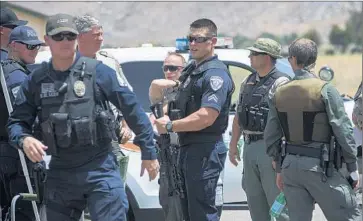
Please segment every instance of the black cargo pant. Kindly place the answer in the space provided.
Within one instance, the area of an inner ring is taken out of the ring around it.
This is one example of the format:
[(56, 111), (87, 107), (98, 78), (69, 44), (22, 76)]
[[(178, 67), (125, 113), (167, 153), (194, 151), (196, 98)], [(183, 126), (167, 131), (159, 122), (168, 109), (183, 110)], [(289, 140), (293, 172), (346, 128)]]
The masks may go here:
[[(3, 209), (2, 214), (2, 218), (4, 221), (7, 213), (7, 211), (10, 215), (10, 209), (11, 201), (13, 197), (20, 193), (28, 193), (28, 189), (26, 183), (25, 178), (23, 174), (19, 156), (17, 150), (9, 145), (8, 142), (0, 141), (0, 174), (1, 208)], [(31, 202), (23, 201), (17, 201), (16, 208), (16, 221), (30, 221), (34, 220), (34, 213), (32, 207)]]

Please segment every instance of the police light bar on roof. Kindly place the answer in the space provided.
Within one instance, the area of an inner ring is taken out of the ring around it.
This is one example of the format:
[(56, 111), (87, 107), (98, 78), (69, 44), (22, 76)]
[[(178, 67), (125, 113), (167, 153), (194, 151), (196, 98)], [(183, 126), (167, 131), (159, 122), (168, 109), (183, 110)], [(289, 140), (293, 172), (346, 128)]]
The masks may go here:
[[(233, 42), (233, 38), (231, 37), (217, 37), (217, 41), (215, 47), (216, 48), (226, 48), (230, 49), (234, 47)], [(176, 44), (175, 46), (177, 51), (185, 51), (189, 50), (189, 43), (187, 38), (177, 38), (175, 42)]]

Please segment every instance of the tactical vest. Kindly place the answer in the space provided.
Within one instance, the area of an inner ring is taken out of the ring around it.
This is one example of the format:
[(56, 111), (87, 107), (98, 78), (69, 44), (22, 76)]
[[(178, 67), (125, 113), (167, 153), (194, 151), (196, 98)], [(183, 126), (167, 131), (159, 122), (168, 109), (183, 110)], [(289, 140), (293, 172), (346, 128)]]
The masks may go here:
[[(196, 68), (195, 63), (191, 62), (183, 71), (180, 78), (181, 82), (176, 94), (175, 100), (169, 102), (169, 110), (175, 109), (180, 110), (180, 114), (182, 118), (183, 118), (195, 112), (200, 109), (201, 105), (201, 101), (202, 97), (197, 95), (195, 91), (197, 81), (204, 77), (205, 73), (209, 70), (214, 69), (220, 69), (228, 74), (231, 79), (233, 86), (232, 90), (228, 95), (226, 101), (230, 107), (231, 102), (231, 98), (234, 90), (234, 86), (232, 78), (229, 71), (226, 66), (222, 61), (214, 59), (215, 60), (208, 61), (202, 64)], [(219, 115), (215, 121), (212, 125), (202, 130), (196, 132), (192, 132), (194, 134), (199, 134), (206, 133), (219, 135), (223, 134), (226, 129), (228, 125), (228, 114), (224, 115), (226, 116)], [(184, 133), (178, 133), (181, 140), (185, 139), (185, 136), (191, 132), (182, 132)]]
[(276, 70), (274, 72), (263, 78), (259, 82), (256, 80), (257, 72), (252, 74), (248, 77), (244, 86), (244, 89), (240, 97), (239, 104), (237, 109), (239, 124), (243, 130), (246, 130), (259, 132), (263, 132), (266, 126), (269, 109), (267, 101), (269, 92), (271, 88), (275, 82), (279, 77), (285, 76), (284, 74)]
[(316, 78), (307, 78), (309, 79), (295, 80), (291, 81), (286, 84), (279, 87), (275, 94), (275, 103), (280, 123), (287, 142), (296, 145), (301, 145), (313, 142), (329, 143), (332, 134), (332, 130), (326, 112), (324, 103), (321, 97), (321, 91), (326, 82)]
[[(7, 80), (11, 73), (17, 70), (19, 70), (25, 73), (25, 74), (29, 74), (30, 72), (26, 67), (17, 62), (13, 60), (7, 59), (9, 60), (5, 60), (1, 61), (2, 68), (5, 80)], [(1, 112), (0, 121), (0, 136), (4, 136), (4, 137), (8, 136), (6, 131), (5, 126), (9, 117), (5, 99), (3, 92), (2, 87), (0, 87), (0, 114)], [(8, 91), (10, 97), (13, 102), (14, 98), (13, 94)]]
[(115, 118), (109, 108), (108, 102), (103, 99), (101, 93), (96, 85), (96, 67), (100, 62), (96, 60), (85, 57), (80, 57), (70, 71), (70, 73), (65, 80), (55, 80), (50, 74), (49, 67), (49, 63), (43, 63), (41, 68), (35, 71), (33, 77), (38, 89), (35, 100), (40, 102), (36, 105), (41, 108), (38, 113), (38, 117), (41, 125), (43, 138), (44, 142), (48, 147), (50, 154), (57, 155), (59, 149), (74, 148), (78, 149), (91, 147), (101, 143), (109, 143), (112, 139), (117, 140), (115, 136), (115, 128), (116, 130)]

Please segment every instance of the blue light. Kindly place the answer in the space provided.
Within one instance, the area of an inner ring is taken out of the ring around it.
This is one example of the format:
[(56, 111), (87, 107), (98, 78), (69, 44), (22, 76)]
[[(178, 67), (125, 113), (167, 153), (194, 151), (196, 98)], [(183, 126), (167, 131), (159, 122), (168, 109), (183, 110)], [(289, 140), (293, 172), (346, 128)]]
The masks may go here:
[(188, 40), (187, 38), (177, 38), (176, 41), (176, 50), (181, 51), (185, 51), (189, 49)]

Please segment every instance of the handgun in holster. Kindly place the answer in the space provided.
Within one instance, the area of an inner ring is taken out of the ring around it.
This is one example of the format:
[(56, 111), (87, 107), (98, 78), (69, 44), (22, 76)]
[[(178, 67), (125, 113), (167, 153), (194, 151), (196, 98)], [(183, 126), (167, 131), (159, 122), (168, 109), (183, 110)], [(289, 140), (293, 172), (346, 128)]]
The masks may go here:
[(35, 191), (37, 195), (37, 203), (41, 204), (44, 198), (44, 191), (46, 179), (46, 166), (44, 161), (41, 162), (35, 163), (33, 167), (33, 171), (35, 186)]

